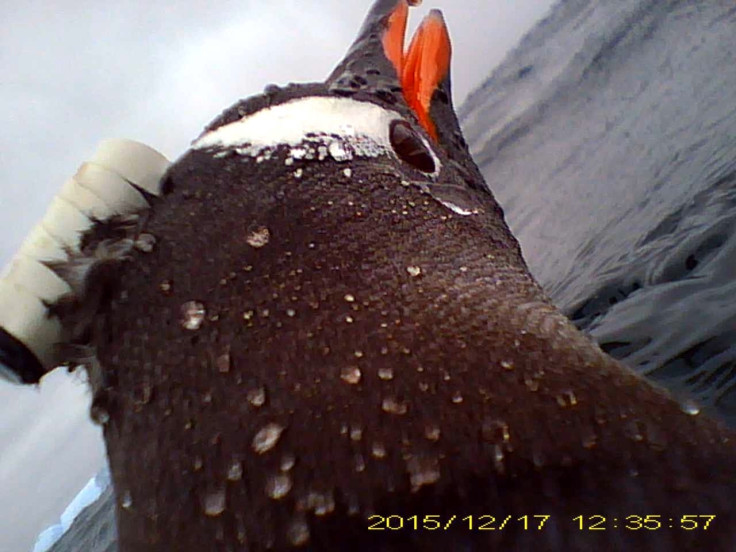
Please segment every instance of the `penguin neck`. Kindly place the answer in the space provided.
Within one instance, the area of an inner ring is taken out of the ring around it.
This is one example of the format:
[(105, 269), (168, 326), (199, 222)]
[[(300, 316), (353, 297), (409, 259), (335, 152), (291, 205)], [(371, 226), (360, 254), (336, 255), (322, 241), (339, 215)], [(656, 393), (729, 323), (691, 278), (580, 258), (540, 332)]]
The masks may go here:
[[(202, 220), (216, 221), (223, 226), (222, 242), (232, 241), (233, 230), (246, 236), (268, 230), (269, 244), (255, 248), (245, 245), (242, 237), (235, 249), (245, 249), (251, 267), (247, 294), (252, 297), (283, 295), (290, 287), (295, 298), (308, 291), (311, 305), (338, 302), (343, 321), (357, 318), (355, 308), (375, 319), (375, 326), (387, 323), (396, 326), (411, 317), (411, 324), (430, 328), (436, 339), (454, 339), (461, 334), (472, 335), (479, 350), (487, 350), (493, 343), (478, 344), (501, 330), (507, 336), (530, 334), (551, 342), (554, 348), (566, 348), (572, 343), (589, 358), (597, 362), (606, 358), (554, 308), (529, 273), (516, 240), (511, 234), (494, 199), (485, 193), (479, 196), (483, 203), (478, 213), (467, 216), (457, 214), (400, 176), (393, 164), (384, 158), (354, 159), (350, 164), (331, 161), (290, 166), (286, 173), (283, 161), (277, 152), (268, 163), (243, 162), (236, 158), (225, 160), (227, 178), (216, 183), (227, 187), (233, 182), (259, 182), (258, 186), (233, 189), (194, 189), (182, 191), (189, 196), (206, 193), (209, 199), (196, 208), (211, 211), (201, 215)], [(346, 337), (355, 329), (347, 323), (336, 331)], [(222, 267), (223, 274), (242, 267)], [(207, 163), (222, 164), (220, 160), (207, 159)], [(274, 308), (264, 304), (261, 308), (270, 311)], [(240, 207), (231, 204), (237, 197)]]
[[(384, 156), (344, 163), (307, 161), (285, 165), (286, 151), (276, 150), (268, 162), (193, 150), (168, 172), (169, 193), (152, 214), (146, 230), (156, 237), (156, 248), (132, 262), (121, 277), (121, 289), (109, 303), (97, 344), (102, 366), (111, 366), (110, 419), (105, 432), (116, 489), (131, 496), (133, 508), (118, 508), (122, 550), (150, 550), (191, 538), (193, 549), (205, 549), (220, 525), (200, 523), (192, 496), (209, 497), (233, 458), (243, 462), (245, 493), (228, 488), (227, 509), (247, 517), (248, 531), (278, 531), (282, 505), (260, 487), (277, 469), (276, 449), (263, 451), (258, 436), (265, 429), (279, 428), (272, 444), (300, 459), (289, 475), (290, 496), (299, 501), (314, 484), (355, 496), (362, 511), (370, 511), (388, 486), (406, 479), (404, 459), (432, 457), (440, 446), (443, 477), (432, 482), (438, 496), (465, 496), (466, 474), (476, 473), (509, 486), (510, 491), (481, 499), (483, 507), (516, 496), (518, 481), (529, 481), (531, 491), (520, 504), (538, 504), (540, 488), (552, 488), (563, 469), (576, 479), (564, 479), (564, 490), (549, 495), (558, 507), (573, 492), (572, 509), (588, 505), (582, 485), (600, 481), (624, 482), (607, 501), (625, 512), (666, 505), (671, 494), (658, 492), (639, 505), (632, 490), (632, 469), (648, 474), (644, 485), (656, 486), (663, 442), (681, 443), (685, 461), (666, 465), (716, 494), (719, 484), (689, 473), (692, 464), (708, 474), (719, 461), (687, 462), (725, 447), (726, 435), (711, 423), (691, 417), (584, 339), (549, 303), (526, 269), (519, 249), (489, 194), (476, 215), (460, 216), (412, 184), (404, 186), (395, 160)], [(349, 424), (394, 451), (390, 469), (356, 460), (353, 437), (342, 439)], [(169, 507), (173, 498), (189, 505), (185, 512)], [(137, 546), (136, 539), (163, 543), (158, 547)], [(192, 468), (193, 458), (205, 458), (205, 469)]]

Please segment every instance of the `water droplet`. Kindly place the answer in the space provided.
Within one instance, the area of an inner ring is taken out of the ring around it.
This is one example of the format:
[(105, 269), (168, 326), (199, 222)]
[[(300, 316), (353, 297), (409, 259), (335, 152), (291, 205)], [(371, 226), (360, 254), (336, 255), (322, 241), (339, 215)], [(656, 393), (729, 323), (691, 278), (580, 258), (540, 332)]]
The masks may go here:
[(259, 387), (254, 389), (247, 391), (246, 396), (247, 399), (250, 404), (255, 407), (258, 408), (264, 405), (266, 401), (266, 392), (264, 387)]
[(493, 442), (495, 443), (500, 441), (506, 443), (510, 441), (510, 431), (508, 426), (504, 421), (491, 419), (487, 419), (483, 421), (481, 428), (481, 435), (482, 439), (488, 442)]
[(169, 280), (164, 280), (159, 284), (159, 288), (161, 292), (167, 295), (171, 292), (172, 288), (172, 282)]
[(303, 169), (301, 168), (299, 168), (294, 171), (294, 177), (298, 179), (300, 179), (303, 175)]
[(399, 400), (394, 397), (385, 397), (382, 402), (382, 409), (383, 411), (391, 414), (400, 415), (406, 414), (408, 410), (407, 404)]
[(410, 276), (415, 277), (416, 277), (420, 276), (422, 272), (421, 267), (417, 266), (408, 266), (406, 269)]
[(296, 315), (296, 311), (293, 309), (287, 309), (286, 312), (287, 316), (292, 317), (293, 317)]
[(556, 399), (558, 405), (564, 408), (577, 405), (577, 399), (575, 395), (571, 390), (568, 390), (557, 396)]
[(350, 153), (346, 150), (344, 146), (340, 141), (334, 140), (328, 146), (328, 153), (332, 156), (334, 160), (340, 162), (350, 160), (352, 157)]
[(246, 320), (252, 320), (255, 314), (253, 310), (250, 310), (243, 313), (243, 319)]
[(303, 147), (294, 147), (289, 151), (289, 155), (293, 158), (296, 159), (301, 160), (305, 158), (307, 154), (307, 149)]
[(126, 510), (128, 510), (132, 507), (133, 503), (132, 497), (130, 492), (131, 491), (127, 490), (122, 493), (121, 498), (121, 507)]
[(382, 459), (386, 457), (387, 453), (385, 446), (379, 442), (375, 442), (372, 446), (372, 456), (378, 459)]
[(144, 233), (139, 235), (134, 244), (137, 249), (145, 253), (149, 253), (152, 252), (156, 243), (156, 238), (152, 234)]
[(453, 394), (451, 399), (454, 404), (459, 404), (463, 402), (463, 397), (460, 391), (455, 391)]
[(441, 477), (439, 463), (436, 457), (428, 456), (413, 456), (407, 460), (407, 469), (409, 473), (412, 492), (418, 491), (422, 486), (436, 483)]
[(534, 450), (532, 454), (532, 460), (534, 465), (537, 469), (541, 468), (545, 465), (546, 459), (544, 453), (539, 450)]
[(683, 412), (689, 415), (694, 416), (698, 415), (701, 411), (700, 407), (693, 399), (688, 399), (680, 403), (680, 407)]
[(357, 384), (360, 382), (362, 375), (361, 370), (356, 366), (350, 366), (348, 367), (342, 368), (340, 378), (347, 383), (352, 384)]
[(260, 430), (258, 432), (253, 438), (252, 445), (253, 450), (259, 454), (262, 454), (272, 449), (277, 443), (285, 427), (276, 423), (269, 423)]
[(591, 432), (583, 437), (581, 443), (583, 447), (587, 449), (591, 449), (595, 447), (597, 443), (598, 438), (596, 434)]
[(441, 435), (441, 431), (439, 426), (432, 424), (425, 426), (425, 436), (428, 440), (433, 441), (438, 441)]
[(334, 498), (330, 495), (322, 495), (322, 503), (318, 505), (314, 508), (314, 514), (319, 517), (324, 516), (335, 511), (335, 503)]
[(351, 494), (348, 499), (348, 515), (352, 516), (356, 516), (360, 511), (360, 505), (357, 497)]
[(229, 352), (225, 352), (217, 358), (216, 363), (217, 368), (220, 373), (226, 373), (230, 371), (231, 365), (231, 358)]
[(636, 420), (630, 420), (624, 425), (624, 430), (628, 437), (632, 439), (633, 441), (640, 442), (644, 440), (644, 437), (642, 433), (643, 425), (642, 421)]
[(355, 301), (355, 297), (351, 294), (346, 294), (344, 297), (345, 301), (351, 303), (352, 303)]
[(306, 498), (300, 500), (298, 506), (301, 510), (308, 511), (313, 511), (315, 515), (321, 517), (333, 512), (335, 509), (335, 502), (333, 494), (331, 492), (322, 494), (317, 492), (312, 491), (307, 494)]
[(244, 522), (240, 514), (236, 514), (236, 536), (238, 543), (242, 544), (246, 544), (247, 540), (247, 535)]
[(195, 456), (193, 463), (193, 470), (195, 471), (199, 471), (202, 469), (203, 465), (203, 459), (199, 456)]
[(343, 172), (345, 177), (347, 178), (351, 178), (352, 176), (352, 169), (348, 168), (345, 168)]
[(504, 463), (503, 465), (504, 455), (503, 450), (499, 444), (495, 444), (493, 448), (494, 448), (493, 458), (494, 462), (495, 469), (500, 473), (504, 473)]
[(539, 382), (536, 380), (530, 377), (524, 377), (524, 382), (527, 387), (530, 391), (535, 392), (539, 389)]
[(269, 477), (266, 483), (266, 494), (270, 497), (276, 500), (283, 498), (289, 493), (293, 485), (291, 477), (288, 473), (280, 473)]
[(242, 479), (243, 471), (242, 462), (236, 459), (233, 459), (227, 471), (227, 479), (231, 481), (238, 481)]
[(606, 412), (603, 408), (596, 404), (594, 407), (594, 418), (597, 424), (602, 425), (606, 424), (607, 420), (607, 416)]
[(362, 428), (361, 428), (357, 426), (352, 426), (350, 429), (350, 439), (354, 441), (360, 441), (362, 438), (363, 432)]
[(500, 365), (506, 370), (512, 370), (514, 369), (514, 365), (512, 361), (506, 360), (501, 360)]
[(378, 371), (378, 377), (382, 380), (386, 381), (391, 380), (394, 378), (394, 373), (392, 368), (384, 367), (385, 368), (380, 368)]
[(310, 536), (309, 527), (305, 519), (298, 517), (291, 521), (287, 529), (286, 535), (289, 542), (292, 546), (302, 546), (309, 542)]
[(202, 303), (195, 301), (188, 301), (181, 306), (181, 324), (185, 329), (194, 331), (200, 328), (204, 320), (206, 313), (204, 306)]
[(295, 466), (296, 458), (292, 453), (288, 453), (283, 456), (281, 460), (280, 467), (281, 471), (287, 472), (291, 470)]
[(204, 514), (211, 517), (216, 517), (220, 515), (225, 511), (226, 503), (226, 493), (224, 488), (219, 488), (208, 493), (204, 496), (203, 505)]
[(255, 248), (261, 248), (268, 244), (270, 237), (270, 232), (268, 228), (264, 227), (260, 227), (248, 234), (246, 238), (246, 242), (251, 246)]
[(354, 322), (354, 318), (348, 315), (345, 318), (346, 323), (351, 324)]
[(355, 471), (360, 473), (361, 472), (365, 471), (366, 466), (365, 463), (363, 456), (360, 454), (356, 454), (354, 458)]

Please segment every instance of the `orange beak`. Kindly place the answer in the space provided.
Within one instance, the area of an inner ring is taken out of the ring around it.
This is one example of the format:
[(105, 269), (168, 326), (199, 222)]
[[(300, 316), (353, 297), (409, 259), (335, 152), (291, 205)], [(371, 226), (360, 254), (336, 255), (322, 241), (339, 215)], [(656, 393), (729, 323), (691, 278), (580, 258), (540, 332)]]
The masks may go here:
[(440, 12), (433, 10), (423, 21), (415, 34), (407, 51), (403, 51), (409, 5), (417, 5), (418, 1), (399, 0), (394, 10), (388, 18), (387, 28), (383, 37), (383, 46), (386, 57), (392, 62), (401, 82), (404, 98), (416, 115), (420, 123), (433, 139), (437, 141), (437, 132), (429, 113), (433, 93), (450, 72), (451, 44), (447, 28)]

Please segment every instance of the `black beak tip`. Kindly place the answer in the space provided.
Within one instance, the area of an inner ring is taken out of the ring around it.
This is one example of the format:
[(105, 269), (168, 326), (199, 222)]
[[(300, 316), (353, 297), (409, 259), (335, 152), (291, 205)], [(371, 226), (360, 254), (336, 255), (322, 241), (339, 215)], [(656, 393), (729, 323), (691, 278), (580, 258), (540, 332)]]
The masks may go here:
[(386, 57), (383, 40), (389, 23), (389, 19), (403, 0), (377, 0), (370, 9), (356, 39), (347, 53), (327, 79), (326, 83), (330, 92), (338, 95), (371, 98), (382, 100), (393, 106), (402, 101), (400, 80), (392, 61)]

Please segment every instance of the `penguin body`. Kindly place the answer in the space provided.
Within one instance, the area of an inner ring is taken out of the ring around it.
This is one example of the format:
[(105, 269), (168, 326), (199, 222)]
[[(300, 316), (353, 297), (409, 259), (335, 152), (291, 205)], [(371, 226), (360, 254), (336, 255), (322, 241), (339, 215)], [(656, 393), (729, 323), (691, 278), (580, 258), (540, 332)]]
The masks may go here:
[[(315, 550), (480, 550), (504, 547), (580, 550), (592, 544), (619, 550), (638, 542), (675, 550), (682, 541), (724, 543), (717, 532), (643, 535), (624, 531), (608, 539), (578, 528), (574, 517), (583, 515), (586, 523), (651, 513), (679, 521), (685, 511), (714, 512), (727, 521), (734, 480), (727, 463), (734, 452), (728, 433), (710, 420), (685, 414), (677, 403), (595, 349), (544, 301), (527, 274), (513, 262), (519, 251), (501, 244), (497, 229), (479, 216), (459, 216), (412, 185), (373, 160), (353, 160), (350, 178), (339, 161), (302, 162), (275, 176), (273, 167), (286, 167), (287, 148), (266, 164), (233, 157), (228, 162), (196, 150), (178, 162), (170, 173), (166, 206), (152, 216), (147, 230), (158, 238), (149, 262), (123, 275), (123, 289), (135, 290), (136, 300), (113, 301), (107, 315), (109, 342), (97, 342), (102, 366), (115, 366), (107, 437), (115, 486), (123, 500), (118, 513), (123, 550), (202, 549), (223, 538), (217, 549), (286, 550), (298, 545)], [(524, 528), (525, 516), (552, 516), (544, 532)], [(430, 531), (433, 516), (464, 521), (439, 534)], [(478, 530), (478, 524), (497, 528), (508, 515), (515, 521), (503, 532)], [(407, 527), (391, 532), (383, 520), (399, 515)], [(424, 521), (413, 530), (412, 516)]]
[[(120, 551), (197, 550), (526, 550), (628, 550), (638, 546), (661, 550), (728, 549), (736, 539), (732, 499), (736, 486), (734, 434), (720, 424), (689, 409), (603, 353), (556, 311), (527, 270), (518, 244), (468, 152), (452, 107), (449, 79), (449, 43), (440, 14), (431, 13), (406, 54), (394, 44), (406, 21), (407, 0), (376, 1), (351, 51), (325, 83), (273, 88), (222, 113), (167, 172), (143, 225), (153, 247), (145, 253), (134, 250), (106, 284), (86, 333), (101, 375), (95, 406), (104, 429), (116, 497)], [(74, 314), (60, 313), (66, 328)]]

